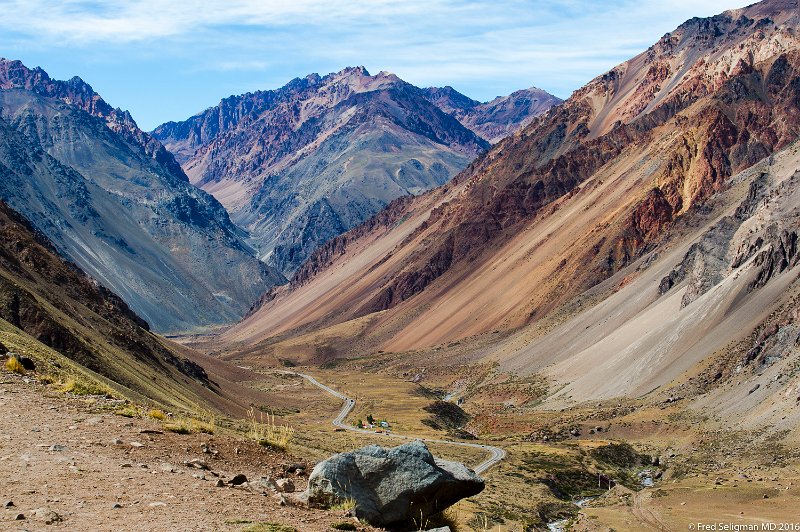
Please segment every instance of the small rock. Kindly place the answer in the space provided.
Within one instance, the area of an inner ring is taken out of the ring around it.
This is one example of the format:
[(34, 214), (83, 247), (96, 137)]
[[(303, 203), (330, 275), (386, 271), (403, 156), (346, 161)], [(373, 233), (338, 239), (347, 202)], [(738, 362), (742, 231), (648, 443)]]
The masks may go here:
[(123, 444), (123, 440), (119, 439), (116, 438), (111, 440), (111, 444), (114, 445), (119, 445)]
[(62, 521), (62, 518), (55, 512), (47, 508), (39, 508), (33, 511), (33, 517), (40, 520), (44, 521), (46, 525), (53, 524)]
[(305, 470), (305, 466), (303, 464), (299, 463), (293, 463), (285, 466), (284, 469), (286, 473), (294, 473), (297, 471), (301, 470)]
[(247, 477), (243, 474), (236, 474), (229, 482), (229, 484), (235, 486), (241, 485), (247, 482)]
[(130, 441), (130, 446), (135, 448), (139, 448), (144, 447), (144, 444), (141, 443), (136, 441), (132, 441), (131, 443)]
[(20, 513), (17, 514), (16, 514), (14, 519), (17, 520), (25, 520), (26, 518), (26, 517), (24, 514)]
[(124, 463), (119, 467), (124, 468), (131, 468), (134, 466), (130, 463)]
[(21, 356), (16, 357), (26, 371), (35, 371), (36, 365), (29, 357)]
[(118, 503), (114, 503), (111, 508), (114, 509), (118, 509), (122, 508), (122, 505)]
[(166, 463), (162, 463), (160, 466), (160, 470), (163, 472), (173, 473), (177, 471), (176, 470), (175, 468), (172, 464)]
[(151, 434), (162, 435), (165, 433), (161, 430), (151, 429), (141, 429), (143, 430), (139, 430), (140, 434)]
[(763, 497), (763, 499), (767, 499), (770, 497), (766, 494), (764, 494)]
[(192, 459), (184, 463), (187, 467), (191, 467), (202, 470), (206, 470), (210, 469), (208, 465), (205, 461), (198, 459)]
[(166, 504), (165, 502), (157, 501), (149, 504), (150, 507), (162, 507), (166, 506)]
[(218, 479), (216, 483), (216, 487), (224, 487), (225, 485), (224, 481), (220, 479)]
[(4, 502), (4, 508), (6, 508), (7, 509), (15, 506), (13, 502), (14, 501), (8, 501)]
[(295, 490), (295, 486), (292, 480), (287, 478), (282, 479), (278, 479), (275, 483), (277, 485), (278, 491), (286, 493), (293, 493)]
[(201, 480), (206, 480), (206, 478), (204, 474), (198, 474), (196, 473), (192, 475), (193, 477)]
[(67, 450), (67, 447), (63, 445), (59, 444), (54, 444), (49, 447), (48, 450), (52, 452), (63, 452)]
[(287, 506), (287, 501), (285, 497), (281, 494), (278, 494), (277, 497), (278, 502), (279, 506)]

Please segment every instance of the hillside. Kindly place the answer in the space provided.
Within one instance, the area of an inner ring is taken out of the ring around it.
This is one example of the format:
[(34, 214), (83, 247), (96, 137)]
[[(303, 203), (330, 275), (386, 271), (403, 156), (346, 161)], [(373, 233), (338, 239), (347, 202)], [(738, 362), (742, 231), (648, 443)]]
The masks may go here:
[(209, 195), (193, 187), (171, 154), (156, 140), (139, 130), (128, 113), (112, 108), (84, 82), (77, 77), (65, 82), (51, 79), (42, 69), (29, 69), (17, 61), (0, 60), (0, 167), (4, 176), (0, 184), (0, 197), (34, 223), (64, 255), (121, 297), (157, 331), (183, 331), (237, 320), (264, 289), (284, 281), (282, 276), (259, 262), (244, 241), (245, 234), (232, 224), (223, 207)]
[(384, 71), (372, 77), (362, 66), (321, 77), (315, 74), (293, 81), (279, 89), (234, 96), (183, 122), (162, 124), (152, 134), (177, 156), (193, 183), (214, 195), (227, 208), (233, 221), (250, 233), (250, 242), (263, 260), (290, 276), (318, 245), (363, 222), (397, 197), (420, 193), (445, 183), (489, 144), (425, 99), (423, 91)]
[[(750, 335), (792, 290), (793, 269), (792, 234), (796, 220), (791, 212), (796, 152), (790, 145), (800, 134), (800, 69), (799, 14), (796, 1), (771, 0), (706, 19), (691, 19), (644, 52), (595, 79), (515, 135), (503, 140), (448, 184), (418, 198), (394, 203), (376, 218), (323, 246), (301, 267), (290, 286), (271, 291), (249, 317), (221, 337), (222, 344), (248, 358), (274, 357), (321, 361), (356, 353), (401, 352), (444, 363), (449, 352), (459, 353), (459, 361), (496, 361), (507, 371), (545, 374), (556, 385), (572, 383), (552, 399), (553, 403), (645, 393), (671, 382), (725, 345)], [(723, 244), (680, 269), (687, 252), (701, 246), (706, 232)], [(783, 199), (764, 210), (746, 199), (749, 194)], [(680, 342), (673, 333), (679, 322), (689, 327)], [(721, 222), (731, 226), (719, 237), (711, 229)], [(763, 222), (778, 212), (782, 221), (778, 227)], [(604, 368), (587, 375), (585, 367)]]
[(57, 255), (52, 245), (25, 220), (0, 201), (0, 340), (9, 349), (32, 358), (41, 374), (105, 387), (134, 400), (192, 412), (203, 408), (241, 415), (249, 401), (257, 400), (279, 405), (286, 402), (233, 383), (250, 379), (249, 374), (213, 359), (168, 343), (148, 331), (146, 323), (132, 312), (121, 299)]

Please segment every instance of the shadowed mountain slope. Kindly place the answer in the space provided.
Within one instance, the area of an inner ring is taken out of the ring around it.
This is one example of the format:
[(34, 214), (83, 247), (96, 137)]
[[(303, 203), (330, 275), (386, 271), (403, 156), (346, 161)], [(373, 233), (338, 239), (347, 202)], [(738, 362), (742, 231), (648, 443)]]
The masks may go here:
[(94, 380), (108, 385), (135, 400), (155, 401), (164, 405), (194, 412), (199, 408), (217, 408), (225, 412), (241, 415), (251, 399), (268, 399), (234, 384), (229, 379), (248, 380), (247, 372), (227, 369), (216, 360), (179, 348), (173, 348), (147, 330), (147, 324), (133, 313), (121, 299), (57, 255), (53, 246), (22, 217), (0, 200), (0, 336), (10, 349), (34, 358), (41, 374), (52, 372), (84, 382)]
[(192, 186), (171, 154), (156, 140), (140, 131), (127, 113), (110, 107), (78, 77), (66, 82), (51, 80), (42, 69), (29, 70), (17, 61), (1, 61), (0, 68), (0, 166), (4, 178), (0, 182), (0, 197), (33, 222), (63, 254), (120, 296), (157, 331), (180, 331), (237, 320), (263, 290), (285, 279), (256, 259), (244, 240), (245, 234), (231, 223), (225, 210), (214, 198)]

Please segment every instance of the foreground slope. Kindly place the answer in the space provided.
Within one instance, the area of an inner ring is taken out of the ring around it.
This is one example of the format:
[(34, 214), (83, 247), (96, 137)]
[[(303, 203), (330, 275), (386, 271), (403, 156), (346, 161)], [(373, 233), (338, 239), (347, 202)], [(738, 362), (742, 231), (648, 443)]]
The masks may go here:
[(212, 197), (193, 187), (174, 159), (159, 142), (139, 130), (128, 113), (112, 108), (78, 77), (65, 82), (50, 79), (42, 69), (28, 69), (17, 61), (0, 61), (0, 170), (0, 197), (33, 222), (57, 246), (58, 250), (116, 293), (158, 331), (185, 330), (237, 320), (263, 290), (284, 279), (257, 260), (243, 241), (244, 234), (231, 223), (226, 212)]
[(260, 257), (288, 275), (320, 244), (364, 221), (398, 196), (418, 194), (446, 182), (489, 144), (425, 99), (423, 91), (384, 71), (372, 77), (362, 66), (321, 77), (315, 74), (293, 81), (280, 89), (233, 96), (184, 122), (163, 124), (152, 133), (177, 155), (193, 183), (211, 193), (226, 206), (234, 222), (250, 231)]
[[(447, 185), (418, 198), (399, 201), (367, 223), (321, 247), (301, 268), (290, 286), (264, 295), (260, 308), (222, 337), (222, 341), (253, 354), (281, 351), (284, 356), (325, 358), (357, 350), (401, 351), (423, 349), (477, 335), (514, 330), (545, 318), (556, 323), (608, 296), (587, 291), (612, 276), (618, 281), (636, 260), (677, 238), (685, 248), (702, 233), (676, 233), (708, 209), (708, 202), (732, 186), (730, 178), (794, 141), (800, 131), (800, 51), (797, 1), (772, 0), (710, 18), (689, 20), (643, 53), (587, 84), (562, 105), (552, 109), (518, 134), (504, 140)], [(541, 368), (521, 353), (514, 367), (528, 372)], [(523, 340), (502, 356), (509, 359), (528, 340)], [(726, 208), (735, 209), (742, 197), (733, 196)]]

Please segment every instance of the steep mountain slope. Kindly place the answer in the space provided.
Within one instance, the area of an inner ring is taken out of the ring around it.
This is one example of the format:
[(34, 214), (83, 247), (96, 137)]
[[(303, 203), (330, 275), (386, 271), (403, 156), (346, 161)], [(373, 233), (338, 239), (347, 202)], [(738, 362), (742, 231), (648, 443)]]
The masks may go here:
[(1, 61), (0, 66), (0, 165), (3, 175), (0, 185), (0, 197), (28, 218), (55, 244), (60, 252), (118, 294), (158, 331), (176, 331), (237, 320), (261, 292), (284, 279), (257, 260), (243, 241), (244, 233), (232, 224), (223, 207), (210, 196), (192, 186), (170, 153), (157, 141), (139, 130), (128, 114), (111, 108), (78, 77), (66, 82), (51, 80), (42, 69), (29, 70), (17, 61)]
[[(258, 309), (221, 339), (253, 355), (279, 351), (282, 356), (322, 359), (342, 353), (426, 349), (472, 336), (525, 327), (526, 334), (496, 353), (495, 347), (475, 356), (495, 356), (521, 372), (539, 371), (543, 367), (522, 350), (528, 342), (626, 286), (656, 259), (666, 273), (656, 275), (658, 284), (709, 226), (709, 211), (720, 217), (740, 205), (743, 191), (718, 199), (738, 181), (730, 178), (793, 142), (800, 132), (800, 11), (795, 0), (770, 0), (707, 19), (691, 19), (641, 54), (587, 84), (562, 105), (548, 111), (521, 132), (501, 142), (448, 184), (423, 196), (393, 204), (378, 217), (321, 247), (301, 268), (290, 286), (265, 294)], [(608, 327), (607, 317), (631, 318), (618, 298), (596, 326)], [(632, 311), (654, 288), (625, 291)], [(570, 357), (575, 351), (544, 342), (546, 356)], [(613, 387), (613, 394), (633, 390), (630, 372), (624, 386)], [(775, 239), (763, 239), (751, 252), (757, 255)], [(650, 315), (654, 320), (675, 309), (663, 306)], [(588, 397), (595, 393), (587, 386), (576, 390), (576, 396)], [(746, 333), (758, 323), (756, 318), (739, 324)], [(758, 298), (776, 294), (768, 282)], [(572, 370), (588, 367), (575, 358)]]
[(425, 99), (422, 91), (383, 71), (374, 77), (360, 66), (322, 77), (315, 74), (295, 80), (280, 89), (234, 96), (184, 122), (163, 124), (152, 133), (177, 156), (193, 183), (219, 198), (237, 224), (250, 232), (260, 257), (289, 276), (316, 246), (360, 223), (400, 195), (417, 194), (446, 182), (489, 145)]
[(483, 103), (473, 100), (457, 92), (451, 86), (441, 88), (433, 87), (425, 89), (425, 97), (445, 112), (454, 116), (466, 127), (491, 143), (494, 144), (528, 125), (535, 118), (554, 106), (563, 103), (561, 99), (535, 87), (517, 91), (507, 96), (499, 96), (491, 101)]
[(254, 398), (265, 402), (268, 398), (231, 383), (229, 379), (247, 380), (246, 372), (239, 371), (238, 375), (208, 357), (188, 353), (168, 346), (163, 340), (148, 332), (146, 323), (134, 314), (121, 299), (57, 255), (52, 245), (23, 218), (0, 200), (0, 338), (10, 349), (35, 358), (39, 373), (55, 372), (66, 378), (100, 380), (132, 399), (155, 401), (167, 406), (193, 411), (200, 405), (240, 414)]

